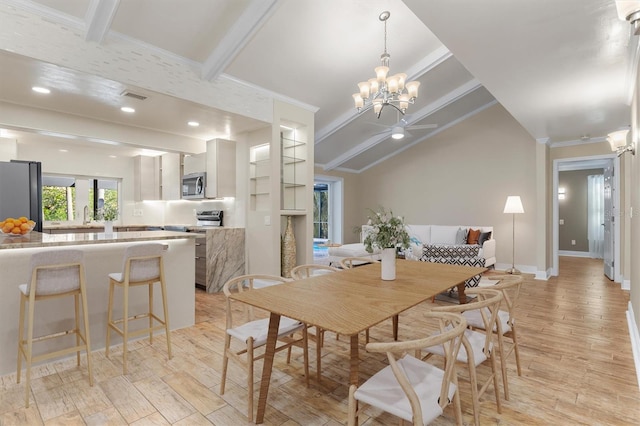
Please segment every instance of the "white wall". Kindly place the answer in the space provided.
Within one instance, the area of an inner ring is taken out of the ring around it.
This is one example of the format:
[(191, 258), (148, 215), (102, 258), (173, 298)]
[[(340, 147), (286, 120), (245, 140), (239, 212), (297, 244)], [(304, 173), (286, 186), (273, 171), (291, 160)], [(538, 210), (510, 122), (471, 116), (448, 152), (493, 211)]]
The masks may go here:
[(17, 154), (17, 144), (16, 139), (10, 138), (0, 137), (0, 161), (9, 161), (16, 158)]

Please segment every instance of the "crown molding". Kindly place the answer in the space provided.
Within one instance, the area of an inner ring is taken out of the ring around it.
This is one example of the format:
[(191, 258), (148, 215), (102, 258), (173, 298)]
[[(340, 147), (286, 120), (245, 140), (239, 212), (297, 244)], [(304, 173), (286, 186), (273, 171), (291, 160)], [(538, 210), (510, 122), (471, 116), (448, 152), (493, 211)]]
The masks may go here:
[(606, 137), (593, 137), (586, 140), (580, 140), (582, 139), (556, 142), (551, 143), (547, 143), (551, 148), (566, 147), (570, 146), (583, 145), (589, 144), (596, 143), (606, 142)]

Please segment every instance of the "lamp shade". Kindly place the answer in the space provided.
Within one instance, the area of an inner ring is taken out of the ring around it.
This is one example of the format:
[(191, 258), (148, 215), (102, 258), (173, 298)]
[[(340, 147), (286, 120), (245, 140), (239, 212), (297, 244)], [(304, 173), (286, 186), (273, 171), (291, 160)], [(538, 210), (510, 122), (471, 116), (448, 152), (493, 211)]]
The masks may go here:
[(627, 135), (629, 131), (628, 129), (616, 131), (608, 134), (607, 140), (610, 144), (612, 151), (616, 151), (617, 149), (625, 147), (627, 144)]
[(508, 196), (504, 209), (503, 213), (509, 213), (513, 214), (520, 213), (524, 213), (524, 211), (520, 196)]

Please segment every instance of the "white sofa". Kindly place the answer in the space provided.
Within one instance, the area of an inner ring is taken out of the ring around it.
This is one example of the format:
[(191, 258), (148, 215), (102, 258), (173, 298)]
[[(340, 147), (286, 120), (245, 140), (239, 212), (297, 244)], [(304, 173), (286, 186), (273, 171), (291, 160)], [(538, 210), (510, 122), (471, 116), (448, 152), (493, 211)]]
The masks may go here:
[(456, 236), (459, 229), (467, 229), (480, 230), (481, 233), (491, 233), (488, 240), (484, 241), (478, 253), (478, 257), (485, 259), (485, 268), (496, 264), (496, 241), (493, 237), (493, 227), (489, 226), (473, 226), (459, 225), (455, 226), (439, 225), (406, 225), (407, 230), (411, 239), (411, 244), (409, 252), (411, 258), (419, 259), (422, 255), (424, 245), (432, 245), (437, 244), (452, 245), (456, 245)]
[(329, 247), (328, 251), (329, 259), (329, 264), (337, 267), (341, 259), (349, 257), (362, 257), (371, 258), (375, 260), (380, 260), (380, 250), (374, 249), (373, 253), (367, 252), (364, 244), (364, 240), (370, 227), (367, 225), (363, 225), (360, 234), (360, 243), (355, 243), (345, 244), (335, 247)]
[[(460, 228), (479, 230), (484, 233), (491, 232), (490, 238), (483, 243), (477, 256), (485, 259), (485, 267), (493, 266), (496, 262), (495, 254), (496, 248), (496, 242), (493, 236), (493, 227), (489, 226), (469, 226), (459, 225), (455, 226), (437, 225), (406, 225), (407, 230), (411, 239), (411, 244), (410, 249), (406, 252), (407, 258), (416, 260), (421, 258), (424, 245), (439, 244), (454, 245), (456, 242), (456, 236)], [(363, 242), (369, 227), (363, 224), (361, 235), (361, 243), (346, 244), (338, 247), (330, 247), (328, 252), (331, 264), (338, 263), (343, 257), (370, 257), (376, 259), (380, 259), (380, 251), (375, 251), (369, 254), (366, 250)]]

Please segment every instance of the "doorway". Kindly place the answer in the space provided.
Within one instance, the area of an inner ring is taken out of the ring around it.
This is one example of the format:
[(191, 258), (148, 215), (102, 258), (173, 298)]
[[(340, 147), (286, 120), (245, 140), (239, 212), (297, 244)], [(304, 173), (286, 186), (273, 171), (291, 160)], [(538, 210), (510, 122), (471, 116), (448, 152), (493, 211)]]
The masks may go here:
[(314, 182), (314, 202), (313, 233), (314, 241), (342, 243), (343, 218), (343, 182), (342, 178), (327, 176), (320, 176), (316, 175)]
[[(609, 196), (607, 202), (609, 207), (604, 207), (607, 211), (605, 215), (607, 219), (603, 225), (606, 229), (606, 234), (603, 264), (603, 274), (605, 274), (605, 265), (608, 265), (609, 271), (606, 275), (615, 281), (620, 283), (621, 275), (619, 266), (620, 246), (620, 228), (614, 220), (620, 204), (619, 187), (619, 158), (614, 154), (600, 156), (573, 158), (554, 160), (553, 165), (553, 259), (552, 275), (557, 276), (559, 272), (559, 255), (564, 254), (575, 255), (570, 250), (568, 254), (560, 249), (560, 226), (567, 226), (562, 222), (566, 219), (560, 216), (560, 203), (567, 200), (560, 199), (567, 196), (566, 189), (559, 184), (561, 172), (597, 169), (607, 170), (612, 174), (609, 180), (608, 192)], [(588, 249), (585, 254), (588, 258)], [(586, 203), (584, 206), (586, 214)], [(606, 247), (611, 247), (607, 251)]]

